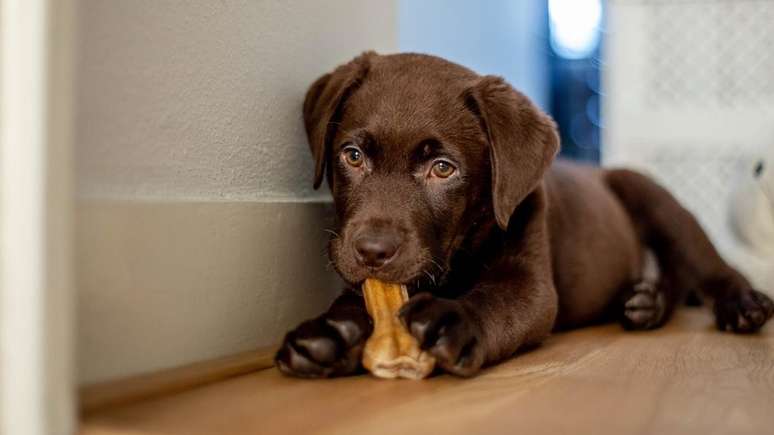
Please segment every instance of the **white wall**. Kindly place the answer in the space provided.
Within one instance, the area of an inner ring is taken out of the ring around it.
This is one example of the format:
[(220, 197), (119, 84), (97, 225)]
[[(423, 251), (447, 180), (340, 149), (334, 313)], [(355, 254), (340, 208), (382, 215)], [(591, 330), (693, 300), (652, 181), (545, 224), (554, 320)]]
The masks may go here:
[(226, 355), (278, 342), (286, 328), (322, 310), (339, 286), (323, 252), (331, 212), (326, 194), (312, 191), (312, 164), (300, 117), (304, 92), (315, 78), (369, 48), (388, 53), (397, 48), (396, 2), (381, 0), (340, 0), (325, 2), (298, 0), (224, 1), (80, 0), (76, 144), (78, 208), (77, 252), (79, 379), (89, 383)]
[(396, 11), (393, 1), (367, 0), (340, 0), (325, 2), (297, 0), (160, 1), (81, 0), (78, 127), (78, 193), (88, 197), (239, 199), (294, 198), (320, 198), (310, 187), (311, 162), (300, 118), (303, 94), (316, 77), (365, 50), (394, 51), (396, 46)]

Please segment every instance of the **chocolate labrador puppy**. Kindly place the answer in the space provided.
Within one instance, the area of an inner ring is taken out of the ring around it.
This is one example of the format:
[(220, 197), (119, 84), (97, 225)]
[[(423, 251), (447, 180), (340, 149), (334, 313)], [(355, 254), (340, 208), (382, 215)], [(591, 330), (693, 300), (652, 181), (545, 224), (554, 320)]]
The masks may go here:
[[(646, 176), (625, 169), (605, 169), (553, 161), (559, 147), (555, 123), (500, 77), (478, 75), (468, 69), (433, 56), (414, 54), (379, 55), (369, 51), (320, 78), (309, 88), (304, 105), (304, 121), (315, 163), (314, 187), (319, 187), (325, 176), (334, 199), (338, 224), (328, 250), (337, 271), (350, 286), (325, 313), (288, 333), (276, 357), (277, 367), (286, 374), (303, 377), (341, 376), (359, 371), (363, 345), (373, 329), (358, 286), (366, 277), (406, 284), (412, 297), (400, 312), (401, 319), (423, 348), (434, 355), (442, 371), (466, 377), (546, 338), (555, 329), (576, 327), (616, 317), (628, 329), (659, 328), (691, 293), (700, 291), (712, 298), (718, 328), (742, 333), (756, 331), (773, 315), (774, 304), (721, 258), (695, 219), (669, 193)], [(656, 278), (645, 276), (647, 252), (653, 252), (659, 272)]]

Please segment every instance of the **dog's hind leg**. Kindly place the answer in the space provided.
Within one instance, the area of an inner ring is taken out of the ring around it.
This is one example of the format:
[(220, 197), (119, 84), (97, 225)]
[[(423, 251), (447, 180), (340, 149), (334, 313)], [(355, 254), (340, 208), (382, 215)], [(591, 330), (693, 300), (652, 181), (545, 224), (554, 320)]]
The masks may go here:
[(661, 273), (660, 281), (668, 297), (683, 298), (691, 291), (700, 291), (714, 299), (714, 308), (718, 329), (739, 332), (752, 332), (758, 330), (774, 313), (774, 303), (765, 295), (753, 289), (747, 279), (722, 259), (692, 214), (680, 205), (670, 193), (649, 178), (637, 172), (622, 169), (606, 171), (606, 183), (625, 207), (643, 243), (655, 253)]
[(613, 309), (619, 321), (626, 330), (640, 330), (657, 328), (663, 325), (670, 317), (681, 296), (679, 288), (675, 288), (669, 277), (661, 274), (654, 254), (648, 250), (645, 255), (644, 268), (640, 281), (625, 287), (615, 302)]
[(629, 287), (622, 292), (618, 306), (619, 320), (623, 327), (628, 330), (636, 330), (653, 329), (661, 326), (666, 322), (675, 305), (668, 302), (667, 293), (659, 286), (659, 282), (642, 281)]

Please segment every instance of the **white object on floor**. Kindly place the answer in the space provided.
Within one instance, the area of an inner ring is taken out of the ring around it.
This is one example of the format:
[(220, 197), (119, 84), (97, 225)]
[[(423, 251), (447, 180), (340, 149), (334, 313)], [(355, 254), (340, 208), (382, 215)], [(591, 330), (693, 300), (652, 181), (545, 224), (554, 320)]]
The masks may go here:
[(731, 224), (735, 235), (741, 243), (741, 247), (746, 251), (749, 262), (760, 272), (755, 274), (763, 278), (758, 284), (766, 287), (769, 292), (774, 291), (774, 145), (769, 150), (767, 157), (758, 161), (752, 169), (750, 178), (742, 184), (734, 195), (730, 210)]

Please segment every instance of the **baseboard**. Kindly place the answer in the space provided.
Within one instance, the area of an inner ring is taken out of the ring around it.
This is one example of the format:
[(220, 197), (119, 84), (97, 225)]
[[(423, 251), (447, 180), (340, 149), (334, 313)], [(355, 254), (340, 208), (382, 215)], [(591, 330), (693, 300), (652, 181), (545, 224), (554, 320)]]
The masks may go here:
[(264, 349), (248, 352), (211, 361), (191, 364), (181, 367), (123, 379), (103, 382), (82, 387), (79, 392), (79, 404), (80, 414), (84, 416), (108, 408), (137, 402), (176, 393), (233, 377), (246, 374), (268, 368), (273, 366), (274, 346)]
[(340, 288), (340, 281), (327, 265), (325, 247), (333, 213), (329, 202), (184, 202), (80, 200), (77, 209), (76, 279), (78, 298), (77, 324), (79, 384), (87, 385), (223, 357), (277, 343), (288, 328), (322, 311)]

